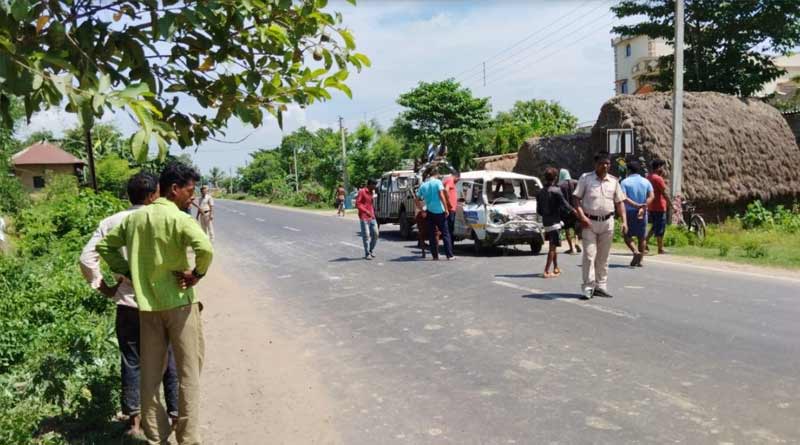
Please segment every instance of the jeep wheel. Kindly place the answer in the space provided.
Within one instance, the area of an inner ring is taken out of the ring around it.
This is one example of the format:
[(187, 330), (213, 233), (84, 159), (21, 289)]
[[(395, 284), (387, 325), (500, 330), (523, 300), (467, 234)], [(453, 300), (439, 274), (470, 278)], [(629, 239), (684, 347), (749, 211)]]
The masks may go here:
[(407, 218), (407, 214), (405, 209), (401, 209), (399, 214), (399, 218), (400, 234), (403, 239), (410, 239), (412, 235), (412, 225)]

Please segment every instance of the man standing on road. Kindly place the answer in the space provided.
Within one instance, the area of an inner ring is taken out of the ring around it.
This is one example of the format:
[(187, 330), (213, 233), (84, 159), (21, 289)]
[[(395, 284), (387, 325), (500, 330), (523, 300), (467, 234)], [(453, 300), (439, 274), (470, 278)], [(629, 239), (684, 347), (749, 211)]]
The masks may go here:
[(667, 206), (670, 199), (663, 176), (666, 163), (664, 160), (658, 159), (652, 161), (651, 166), (651, 172), (647, 178), (650, 182), (653, 188), (654, 196), (648, 207), (648, 211), (652, 225), (650, 230), (646, 237), (647, 244), (652, 236), (656, 237), (658, 248), (658, 254), (665, 254), (663, 240), (666, 229), (667, 215)]
[[(441, 234), (447, 258), (449, 260), (455, 259), (453, 252), (453, 245), (450, 232), (447, 223), (447, 218), (449, 214), (447, 197), (437, 169), (433, 168), (427, 181), (420, 186), (415, 203), (419, 211), (423, 212), (428, 223), (429, 239), (433, 261), (439, 260), (439, 254), (436, 236), (436, 231), (437, 227)], [(423, 209), (423, 202), (424, 201), (425, 209)]]
[(609, 173), (611, 162), (608, 152), (601, 152), (594, 156), (595, 170), (582, 176), (578, 182), (574, 194), (576, 211), (583, 226), (583, 283), (582, 287), (584, 299), (590, 299), (594, 296), (611, 297), (607, 289), (608, 261), (613, 238), (615, 209), (622, 219), (622, 233), (627, 234), (627, 223), (623, 203), (625, 198), (618, 180)]
[(345, 212), (346, 190), (340, 183), (335, 192), (335, 205), (337, 209), (337, 216), (345, 217)]
[[(630, 265), (634, 267), (641, 267), (646, 244), (647, 206), (651, 204), (654, 195), (651, 183), (641, 175), (641, 164), (634, 159), (627, 164), (628, 176), (621, 182), (621, 186), (626, 196), (625, 204), (626, 210), (626, 217), (628, 224), (628, 231), (625, 235), (625, 243), (634, 255)], [(634, 246), (633, 241), (635, 236), (639, 246)]]
[[(576, 213), (573, 212), (563, 216), (564, 231), (566, 240), (569, 248), (565, 253), (572, 254), (577, 250), (578, 254), (582, 252), (579, 242), (581, 238), (581, 224), (578, 222)], [(562, 168), (559, 172), (558, 186), (565, 199), (570, 200), (574, 192), (577, 185), (577, 180), (572, 179), (570, 173), (567, 169)], [(571, 231), (575, 233), (575, 243), (573, 246)]]
[[(149, 445), (166, 444), (171, 430), (166, 413), (159, 400), (158, 389), (166, 363), (168, 344), (173, 346), (179, 377), (179, 405), (176, 432), (178, 443), (182, 445), (201, 444), (199, 419), (200, 397), (200, 376), (204, 358), (204, 342), (199, 302), (193, 288), (206, 273), (211, 263), (213, 254), (212, 245), (197, 223), (181, 211), (190, 207), (196, 183), (201, 178), (193, 168), (180, 163), (172, 163), (165, 168), (159, 179), (161, 197), (152, 204), (131, 214), (98, 243), (96, 250), (108, 264), (113, 272), (127, 277), (132, 281), (140, 311), (142, 425)], [(190, 246), (194, 252), (196, 266), (190, 270), (187, 250)], [(122, 247), (127, 249), (128, 259), (119, 252)]]
[(447, 223), (450, 235), (451, 245), (451, 251), (454, 251), (454, 243), (453, 236), (458, 202), (456, 185), (460, 178), (460, 174), (457, 170), (453, 170), (442, 182), (445, 189), (445, 196), (447, 199), (447, 206), (448, 210)]
[[(108, 286), (104, 280), (100, 266), (100, 255), (95, 251), (96, 246), (111, 230), (122, 222), (127, 216), (141, 208), (152, 203), (158, 196), (158, 178), (148, 173), (142, 172), (133, 176), (127, 183), (127, 193), (132, 206), (101, 221), (93, 236), (85, 246), (80, 257), (80, 265), (83, 275), (91, 287), (117, 303), (115, 328), (121, 359), (122, 414), (129, 416), (129, 435), (141, 435), (140, 426), (140, 331), (139, 312), (132, 283), (126, 277), (119, 277), (115, 286)], [(163, 375), (163, 385), (168, 412), (174, 424), (178, 417), (178, 381), (174, 357), (170, 348), (168, 355), (167, 368)]]
[(213, 198), (208, 191), (208, 187), (204, 185), (201, 188), (201, 197), (198, 206), (197, 218), (203, 231), (212, 243), (214, 241), (213, 214), (214, 202)]
[(367, 186), (363, 188), (358, 192), (356, 200), (356, 206), (358, 210), (362, 238), (364, 249), (364, 259), (368, 260), (375, 259), (374, 250), (378, 241), (379, 233), (373, 205), (373, 196), (377, 182), (373, 179), (367, 180)]

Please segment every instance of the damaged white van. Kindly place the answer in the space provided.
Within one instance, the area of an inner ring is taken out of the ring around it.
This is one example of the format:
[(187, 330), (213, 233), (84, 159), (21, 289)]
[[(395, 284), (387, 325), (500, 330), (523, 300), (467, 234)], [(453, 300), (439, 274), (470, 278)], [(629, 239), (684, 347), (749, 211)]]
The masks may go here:
[(528, 244), (534, 254), (540, 253), (544, 242), (541, 218), (537, 213), (536, 194), (543, 186), (538, 178), (505, 171), (474, 171), (463, 173), (457, 185), (458, 203), (454, 229), (454, 240), (473, 240), (476, 254), (490, 246)]

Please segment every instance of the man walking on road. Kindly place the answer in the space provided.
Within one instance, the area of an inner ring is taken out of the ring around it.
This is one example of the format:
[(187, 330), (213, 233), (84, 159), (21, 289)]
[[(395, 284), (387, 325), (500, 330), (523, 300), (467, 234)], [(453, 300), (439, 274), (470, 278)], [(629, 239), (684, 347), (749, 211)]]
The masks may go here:
[(208, 190), (208, 186), (201, 186), (201, 197), (198, 206), (197, 218), (203, 231), (212, 243), (214, 241), (213, 214), (214, 201)]
[(374, 250), (378, 241), (379, 233), (373, 205), (373, 196), (377, 182), (373, 179), (367, 180), (367, 186), (363, 188), (358, 192), (356, 200), (356, 206), (358, 211), (360, 223), (361, 233), (364, 249), (364, 259), (369, 260), (375, 259)]
[[(641, 175), (641, 166), (638, 160), (628, 162), (627, 167), (629, 172), (627, 178), (621, 181), (621, 186), (626, 196), (625, 206), (628, 229), (624, 239), (626, 244), (633, 254), (633, 259), (629, 265), (641, 267), (646, 244), (647, 206), (651, 204), (654, 195), (651, 183)], [(637, 240), (639, 246), (634, 246), (633, 241), (634, 236)]]
[(654, 197), (647, 208), (652, 226), (646, 237), (646, 244), (652, 236), (656, 237), (658, 249), (658, 254), (665, 254), (663, 240), (665, 234), (667, 219), (667, 206), (670, 200), (664, 179), (663, 179), (666, 162), (660, 159), (652, 160), (651, 167), (651, 172), (647, 178), (653, 187)]
[[(168, 345), (172, 344), (179, 376), (179, 415), (176, 427), (177, 441), (182, 445), (201, 444), (199, 418), (200, 396), (200, 376), (204, 358), (204, 342), (199, 301), (193, 288), (206, 273), (211, 263), (213, 254), (211, 243), (198, 225), (182, 211), (190, 206), (196, 183), (201, 178), (193, 168), (179, 163), (172, 163), (165, 168), (159, 179), (161, 197), (152, 204), (131, 214), (98, 243), (96, 250), (108, 264), (113, 272), (127, 277), (132, 281), (140, 311), (142, 424), (149, 445), (162, 445), (168, 442), (170, 427), (166, 413), (158, 398), (158, 388), (166, 362)], [(195, 267), (191, 270), (186, 250), (190, 247), (195, 253)], [(119, 251), (124, 247), (127, 251), (128, 259)]]
[[(445, 191), (444, 186), (439, 178), (438, 170), (435, 167), (430, 173), (429, 179), (419, 187), (415, 203), (419, 211), (423, 212), (428, 224), (429, 239), (433, 260), (437, 261), (439, 258), (439, 254), (436, 236), (436, 228), (441, 233), (442, 239), (448, 261), (455, 259), (453, 252), (453, 245), (450, 232), (447, 223), (447, 218), (449, 214), (447, 197)], [(425, 206), (424, 210), (422, 204), (423, 200)]]
[(453, 170), (442, 182), (445, 189), (445, 195), (447, 199), (448, 214), (447, 219), (447, 223), (450, 235), (451, 245), (451, 251), (454, 251), (454, 241), (452, 236), (454, 232), (457, 207), (458, 203), (456, 185), (460, 178), (460, 174), (457, 170)]
[(335, 198), (334, 202), (337, 209), (337, 216), (345, 217), (346, 190), (340, 183), (335, 192)]
[(608, 152), (601, 152), (594, 156), (595, 170), (582, 176), (578, 182), (574, 194), (576, 211), (583, 226), (582, 234), (583, 254), (583, 283), (582, 287), (584, 299), (590, 299), (594, 296), (611, 297), (607, 289), (608, 262), (614, 231), (614, 221), (615, 209), (622, 219), (622, 233), (627, 234), (627, 223), (623, 203), (625, 198), (618, 180), (609, 173), (611, 162)]
[[(581, 224), (578, 222), (576, 213), (571, 213), (564, 216), (563, 220), (565, 237), (569, 248), (565, 253), (572, 254), (577, 250), (578, 254), (582, 252), (579, 242), (581, 237)], [(572, 179), (570, 173), (567, 169), (562, 168), (559, 172), (558, 186), (564, 198), (571, 201), (574, 192), (577, 185), (577, 180)], [(575, 243), (573, 246), (571, 231), (575, 233)]]
[[(122, 413), (129, 417), (129, 435), (140, 435), (140, 430), (140, 331), (139, 312), (132, 283), (126, 277), (119, 277), (115, 286), (108, 286), (104, 281), (100, 266), (100, 255), (95, 251), (96, 246), (111, 230), (122, 222), (127, 216), (141, 208), (152, 203), (158, 196), (158, 178), (151, 174), (143, 172), (135, 175), (128, 181), (127, 193), (132, 206), (101, 221), (93, 236), (85, 246), (80, 257), (80, 264), (83, 275), (91, 287), (117, 303), (115, 328), (121, 359), (121, 393)], [(178, 417), (178, 381), (174, 357), (170, 348), (168, 355), (167, 368), (163, 375), (163, 384), (168, 413), (175, 423)]]

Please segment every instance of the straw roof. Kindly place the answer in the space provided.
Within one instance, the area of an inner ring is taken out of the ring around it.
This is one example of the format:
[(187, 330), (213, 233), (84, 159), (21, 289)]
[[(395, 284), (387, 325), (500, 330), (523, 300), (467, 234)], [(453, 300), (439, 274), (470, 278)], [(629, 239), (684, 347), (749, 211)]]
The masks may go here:
[[(757, 99), (744, 99), (713, 92), (685, 93), (684, 104), (684, 131), (683, 192), (686, 197), (700, 205), (719, 206), (743, 203), (758, 199), (766, 201), (792, 199), (800, 196), (800, 149), (787, 122), (777, 110)], [(643, 157), (647, 161), (658, 158), (666, 160), (670, 169), (672, 154), (672, 93), (654, 93), (645, 95), (622, 95), (614, 97), (604, 104), (591, 134), (549, 138), (533, 138), (526, 141), (520, 149), (516, 171), (539, 176), (546, 166), (569, 168), (574, 177), (592, 168), (592, 153), (606, 149), (607, 129), (633, 128), (635, 136), (635, 158)]]
[(474, 159), (475, 163), (475, 170), (484, 170), (503, 171), (512, 172), (517, 162), (518, 153), (507, 153), (509, 154), (493, 155), (494, 156), (479, 157)]

